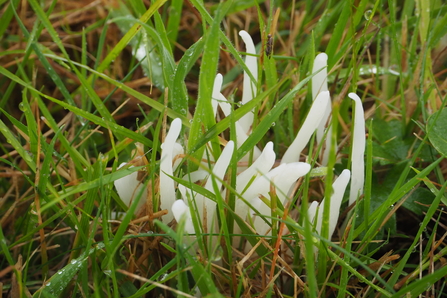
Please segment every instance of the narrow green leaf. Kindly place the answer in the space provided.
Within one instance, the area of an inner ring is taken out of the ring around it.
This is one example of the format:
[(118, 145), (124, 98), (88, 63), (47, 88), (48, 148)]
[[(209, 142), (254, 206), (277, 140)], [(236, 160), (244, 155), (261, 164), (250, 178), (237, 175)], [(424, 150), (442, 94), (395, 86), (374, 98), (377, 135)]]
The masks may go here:
[(178, 63), (175, 72), (174, 78), (172, 95), (174, 100), (172, 100), (172, 109), (181, 115), (186, 116), (188, 112), (188, 95), (185, 80), (186, 77), (189, 72), (202, 53), (204, 45), (204, 39), (200, 39), (190, 47), (190, 48), (186, 50), (184, 54)]
[(95, 247), (85, 252), (77, 259), (73, 259), (70, 263), (60, 270), (49, 279), (45, 283), (32, 297), (59, 297), (67, 286), (72, 280), (81, 268), (85, 265), (88, 260), (90, 255), (94, 254), (96, 251), (104, 248), (104, 243), (98, 243)]
[(166, 29), (167, 33), (167, 37), (171, 43), (173, 46), (177, 40), (178, 32), (178, 30), (180, 23), (182, 15), (183, 0), (172, 0), (169, 9), (169, 17), (167, 27)]
[[(204, 52), (201, 65), (199, 79), (199, 88), (196, 108), (192, 122), (188, 142), (188, 152), (197, 160), (201, 160), (205, 147), (199, 148), (194, 152), (191, 148), (195, 148), (203, 133), (203, 130), (206, 131), (215, 124), (215, 120), (211, 102), (214, 81), (216, 74), (217, 67), (219, 56), (219, 48), (220, 40), (218, 32), (221, 21), (229, 5), (227, 4), (233, 1), (229, 1), (226, 5), (221, 4), (216, 13), (216, 17), (211, 25), (211, 28), (206, 32), (205, 39)], [(211, 140), (213, 152), (215, 159), (219, 156), (220, 150), (218, 139)]]
[[(2, 40), (4, 36), (4, 34), (10, 23), (14, 14), (14, 12), (17, 8), (20, 2), (20, 0), (16, 0), (10, 1), (4, 0), (0, 2), (8, 2), (6, 5), (6, 9), (4, 6), (2, 9), (2, 15), (0, 25), (0, 40)], [(0, 3), (1, 6), (4, 3)]]

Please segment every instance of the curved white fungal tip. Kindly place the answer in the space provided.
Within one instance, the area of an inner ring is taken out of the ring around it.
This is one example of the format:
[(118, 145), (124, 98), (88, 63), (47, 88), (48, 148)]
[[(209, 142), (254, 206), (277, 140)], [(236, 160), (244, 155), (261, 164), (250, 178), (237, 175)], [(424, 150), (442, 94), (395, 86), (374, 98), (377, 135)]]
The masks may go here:
[(185, 215), (188, 211), (189, 213), (189, 207), (185, 204), (183, 200), (176, 200), (173, 204), (171, 208), (172, 212), (174, 217), (177, 222), (181, 222), (180, 221), (183, 215)]
[[(238, 194), (242, 195), (245, 193), (244, 190), (248, 190), (251, 186), (250, 182), (255, 183), (256, 180), (252, 180), (261, 175), (266, 175), (270, 171), (274, 164), (276, 157), (276, 155), (273, 149), (273, 142), (268, 142), (259, 157), (255, 160), (251, 166), (239, 174), (236, 179), (236, 190)], [(244, 219), (247, 216), (249, 208), (247, 204), (242, 200), (240, 199), (236, 201), (236, 206), (235, 211), (237, 215)], [(250, 191), (253, 193), (253, 190), (258, 191), (261, 189), (256, 187)], [(255, 194), (248, 194), (251, 196)], [(245, 199), (249, 198), (244, 196)]]
[(311, 165), (307, 163), (303, 162), (300, 162), (292, 164), (294, 173), (297, 177), (297, 179), (305, 175), (310, 172), (311, 166)]
[(334, 189), (334, 193), (338, 190), (343, 190), (344, 192), (343, 185), (345, 188), (350, 179), (350, 174), (351, 174), (350, 170), (346, 169), (345, 168), (334, 183), (333, 187)]
[[(315, 100), (319, 93), (324, 91), (328, 91), (327, 76), (327, 64), (328, 56), (324, 53), (320, 53), (315, 57), (312, 72), (313, 74), (316, 73), (312, 78), (312, 99)], [(325, 113), (318, 127), (317, 132), (317, 143), (319, 144), (323, 138), (326, 125), (330, 117), (331, 113), (331, 105), (329, 104), (326, 108)], [(327, 156), (323, 156), (323, 159), (327, 158), (329, 152), (329, 148), (327, 148), (325, 154)], [(326, 146), (329, 142), (330, 138), (327, 138), (328, 142), (326, 144)]]
[[(113, 182), (120, 198), (126, 206), (130, 207), (133, 201), (138, 195), (141, 191), (144, 185), (138, 180), (138, 172), (134, 172)], [(147, 198), (147, 192), (144, 190), (140, 198), (137, 206), (134, 213), (136, 214), (145, 203)], [(119, 169), (127, 165), (127, 163), (121, 163), (118, 169)]]
[(236, 191), (240, 194), (242, 194), (243, 190), (246, 189), (248, 183), (252, 180), (254, 176), (265, 174), (270, 171), (274, 164), (276, 157), (276, 155), (273, 149), (273, 142), (268, 142), (259, 157), (254, 161), (252, 165), (237, 176), (236, 183)]
[(262, 151), (272, 152), (274, 153), (273, 149), (274, 145), (272, 141), (269, 141), (264, 148), (264, 150)]
[[(276, 168), (270, 171), (266, 174), (256, 178), (243, 195), (244, 199), (249, 202), (250, 202), (254, 209), (248, 213), (252, 214), (269, 215), (271, 212), (271, 208), (260, 199), (261, 196), (269, 200), (270, 198), (270, 189), (272, 185), (274, 186), (279, 200), (284, 204), (289, 195), (290, 190), (296, 180), (310, 171), (310, 165), (305, 163), (295, 162), (297, 163), (282, 164)], [(254, 220), (254, 225), (255, 229), (260, 235), (265, 235), (271, 227), (262, 219), (257, 216)]]
[(361, 100), (359, 96), (355, 93), (354, 92), (350, 92), (349, 94), (348, 92), (348, 97), (349, 97), (355, 101), (360, 101), (361, 103)]
[[(217, 179), (216, 183), (219, 189), (221, 185), (221, 183), (222, 182), (218, 181), (223, 179), (234, 152), (234, 143), (233, 141), (229, 141), (223, 150), (213, 169), (213, 176)], [(209, 179), (212, 177), (210, 177), (207, 182), (205, 186), (206, 189), (212, 191), (213, 187), (212, 179)]]
[[(176, 118), (172, 122), (164, 143), (161, 145), (162, 151), (161, 150), (160, 173), (160, 206), (162, 210), (166, 209), (169, 210), (173, 203), (175, 199), (175, 186), (174, 182), (171, 177), (168, 177), (173, 175), (173, 161), (175, 145), (181, 131), (182, 123), (180, 119)], [(169, 213), (163, 218), (166, 223), (170, 222), (173, 218), (172, 214)]]
[(338, 220), (340, 212), (340, 208), (345, 191), (350, 179), (351, 172), (346, 168), (335, 181), (332, 186), (333, 186), (333, 193), (331, 197), (330, 207), (329, 230), (329, 239), (331, 238), (335, 230)]
[(168, 134), (168, 136), (170, 132), (173, 136), (173, 139), (177, 139), (180, 133), (182, 125), (181, 119), (179, 118), (177, 118), (172, 121), (170, 129)]
[(327, 76), (327, 62), (328, 58), (327, 54), (323, 53), (319, 53), (315, 58), (313, 66), (312, 73), (319, 72), (313, 76), (312, 79), (312, 97), (315, 101), (315, 99), (320, 92), (324, 91), (328, 91)]
[(213, 94), (215, 90), (216, 93), (220, 93), (222, 87), (223, 79), (223, 78), (222, 74), (218, 73), (215, 78), (213, 89)]
[[(234, 141), (229, 141), (223, 150), (220, 156), (213, 167), (212, 174), (207, 180), (204, 188), (212, 192), (215, 192), (214, 189), (220, 190), (222, 186), (222, 181), (226, 172), (231, 159), (234, 152)], [(195, 199), (199, 213), (203, 220), (204, 215), (204, 211), (206, 211), (206, 217), (207, 231), (211, 231), (213, 226), (216, 203), (213, 201), (201, 195), (197, 195)]]
[(297, 180), (301, 177), (305, 175), (310, 171), (311, 167), (309, 164), (302, 162), (293, 162), (295, 163), (282, 164), (283, 168), (277, 167), (281, 170), (277, 170), (277, 174), (271, 178), (272, 183), (274, 184), (276, 189), (276, 193), (282, 204), (285, 204), (286, 200), (288, 197), (291, 188)]
[(308, 214), (308, 218), (310, 223), (313, 223), (314, 221), (318, 206), (319, 205), (317, 201), (313, 201), (310, 205), (307, 212)]
[[(257, 76), (258, 74), (257, 57), (253, 55), (257, 53), (252, 39), (250, 35), (245, 31), (241, 30), (239, 34), (243, 40), (246, 46), (246, 52), (250, 54), (246, 56), (245, 61), (246, 66), (254, 79), (253, 81), (246, 71), (244, 71), (243, 89), (243, 93), (241, 101), (243, 105), (253, 99), (257, 92), (256, 84), (258, 79)], [(254, 116), (252, 111), (247, 113), (247, 114), (240, 118), (239, 122), (243, 129), (246, 134), (249, 134), (253, 121)]]
[(327, 66), (327, 63), (328, 57), (326, 53), (323, 52), (319, 54), (315, 57), (315, 61), (314, 64), (317, 63), (321, 63), (322, 67)]
[(312, 135), (318, 127), (325, 114), (327, 106), (330, 105), (330, 95), (328, 91), (324, 91), (319, 93), (317, 97), (313, 103), (306, 118), (295, 139), (286, 151), (282, 159), (281, 163), (286, 163), (295, 162), (299, 160), (300, 155), (302, 151), (309, 141)]
[(175, 219), (178, 223), (183, 219), (181, 218), (185, 218), (185, 232), (189, 234), (195, 234), (195, 230), (194, 229), (190, 212), (190, 208), (187, 206), (183, 200), (176, 200), (173, 204), (171, 208), (172, 213)]
[(252, 54), (256, 54), (255, 46), (252, 38), (250, 34), (244, 30), (240, 30), (242, 31), (239, 31), (239, 36), (241, 37), (244, 42), (246, 46), (246, 52)]
[(219, 103), (221, 93), (220, 93), (222, 86), (223, 80), (223, 76), (219, 73), (218, 73), (215, 78), (213, 87), (212, 96), (212, 102), (211, 100), (214, 116), (216, 116), (218, 103)]
[[(331, 238), (335, 230), (338, 220), (340, 212), (340, 208), (345, 191), (350, 179), (350, 170), (345, 169), (335, 181), (332, 185), (333, 189), (333, 193), (331, 197), (329, 209), (329, 221), (328, 225), (329, 231), (328, 238)], [(326, 198), (321, 201), (319, 205), (320, 207), (318, 210), (318, 214), (315, 218), (316, 212), (316, 207), (311, 205), (313, 209), (308, 211), (309, 219), (317, 220), (316, 226), (316, 230), (320, 235), (322, 228), (323, 222), (323, 218), (325, 202)], [(311, 214), (314, 216), (311, 218)]]
[(353, 122), (354, 128), (352, 139), (352, 149), (351, 166), (352, 174), (350, 192), (349, 204), (351, 205), (361, 195), (363, 191), (364, 181), (364, 155), (366, 142), (365, 135), (365, 123), (364, 112), (361, 100), (359, 96), (354, 93), (349, 93), (348, 95), (351, 99), (355, 101), (355, 117)]

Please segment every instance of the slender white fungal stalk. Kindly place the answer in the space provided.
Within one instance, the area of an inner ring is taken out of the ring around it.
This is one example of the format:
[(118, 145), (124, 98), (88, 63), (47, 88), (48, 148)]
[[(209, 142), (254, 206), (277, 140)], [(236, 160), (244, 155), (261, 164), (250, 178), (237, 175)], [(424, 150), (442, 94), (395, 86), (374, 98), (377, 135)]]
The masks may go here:
[(227, 101), (225, 97), (221, 94), (221, 90), (223, 81), (223, 77), (222, 74), (218, 73), (215, 78), (213, 87), (212, 98), (212, 102), (211, 100), (214, 115), (216, 118), (218, 104), (222, 102), (223, 107), (221, 106), (222, 110), (223, 110), (225, 115), (228, 116), (225, 112), (229, 110), (228, 114), (230, 111), (231, 113), (231, 107), (229, 103), (227, 103)]
[(253, 162), (251, 166), (237, 176), (236, 185), (236, 189), (237, 193), (242, 194), (247, 187), (248, 183), (253, 179), (253, 177), (265, 174), (270, 171), (274, 164), (276, 157), (276, 155), (273, 149), (273, 142), (268, 142), (265, 147), (258, 159)]
[[(193, 183), (206, 178), (206, 182), (204, 188), (209, 191), (215, 193), (214, 184), (219, 191), (220, 190), (224, 177), (234, 152), (234, 143), (230, 140), (223, 150), (219, 158), (215, 164), (212, 171), (212, 175), (210, 175), (205, 171), (202, 170), (194, 172), (184, 177), (185, 180), (189, 180)], [(179, 190), (183, 198), (183, 204), (188, 201), (188, 194), (194, 200), (198, 210), (199, 217), (203, 225), (205, 231), (212, 232), (215, 215), (216, 203), (210, 199), (198, 194), (192, 192), (190, 189), (189, 194), (187, 188), (182, 185), (179, 185)], [(182, 204), (176, 201), (174, 206), (175, 208), (175, 213), (174, 215), (177, 221), (182, 217), (184, 212), (190, 212), (194, 210), (187, 206), (188, 209), (184, 208)], [(187, 225), (191, 217), (191, 213), (187, 217)], [(196, 231), (187, 230), (188, 234)]]
[[(186, 216), (185, 221), (185, 232), (189, 234), (196, 234), (192, 221), (191, 210), (187, 203), (185, 203), (189, 201), (188, 198), (195, 199), (197, 195), (192, 190), (188, 188), (183, 185), (179, 184), (178, 189), (183, 199), (177, 200), (173, 203), (172, 208), (172, 212), (174, 217), (177, 222), (179, 222), (183, 216)], [(182, 180), (189, 181), (194, 184), (199, 181), (203, 181), (209, 177), (209, 173), (204, 170), (198, 170), (185, 175)]]
[(178, 223), (181, 221), (183, 216), (185, 216), (185, 224), (184, 229), (186, 233), (191, 234), (195, 234), (195, 232), (191, 216), (190, 209), (185, 203), (183, 200), (176, 200), (173, 204), (171, 208), (173, 215), (175, 219)]
[[(205, 185), (205, 189), (214, 192), (214, 188), (213, 183), (216, 185), (216, 189), (220, 191), (222, 185), (222, 181), (226, 172), (234, 152), (234, 145), (233, 141), (229, 141), (223, 150), (212, 171), (213, 175), (209, 177)], [(198, 203), (199, 213), (202, 220), (205, 214), (207, 219), (207, 228), (209, 233), (212, 227), (216, 205), (215, 202), (202, 196), (202, 204)]]
[(315, 217), (316, 213), (317, 214), (319, 203), (316, 201), (312, 201), (312, 202), (309, 206), (307, 213), (308, 215), (308, 219), (310, 223), (314, 223)]
[[(141, 207), (146, 203), (147, 197), (147, 191), (143, 190), (144, 184), (138, 180), (138, 172), (134, 172), (119, 179), (115, 180), (114, 184), (116, 189), (119, 196), (126, 206), (130, 207), (134, 200), (138, 195), (142, 191), (143, 191), (134, 212), (136, 215), (140, 211)], [(119, 169), (127, 165), (127, 163), (121, 163), (118, 169)]]
[[(248, 168), (242, 172), (237, 176), (236, 183), (236, 191), (239, 195), (243, 195), (250, 185), (254, 182), (256, 178), (262, 175), (266, 175), (270, 171), (274, 164), (276, 157), (276, 155), (273, 149), (273, 142), (268, 142), (265, 147), (258, 159)], [(241, 199), (236, 199), (235, 211), (238, 216), (245, 220), (248, 214), (249, 208), (247, 204)], [(235, 233), (241, 232), (240, 231), (237, 226)]]
[[(243, 91), (242, 100), (242, 104), (246, 104), (248, 102), (253, 99), (257, 92), (257, 86), (256, 88), (258, 71), (257, 60), (255, 47), (252, 38), (246, 31), (242, 30), (238, 33), (246, 45), (246, 52), (253, 55), (247, 55), (245, 59), (245, 63), (247, 67), (255, 81), (252, 81), (248, 73), (244, 70)], [(244, 115), (239, 121), (246, 134), (250, 134), (252, 124), (254, 116), (252, 110), (250, 112)]]
[[(350, 179), (350, 170), (345, 169), (335, 181), (332, 186), (333, 188), (333, 193), (331, 197), (330, 205), (329, 210), (329, 230), (328, 239), (332, 239), (331, 238), (334, 232), (337, 224), (340, 211), (340, 208), (345, 191)], [(316, 218), (316, 230), (318, 234), (321, 234), (325, 202), (326, 199), (323, 199), (319, 205), (320, 207), (318, 210), (318, 214), (316, 217), (317, 206), (314, 201), (309, 208), (308, 213), (309, 221), (314, 222)]]
[[(175, 201), (175, 184), (173, 179), (169, 176), (173, 175), (173, 157), (174, 150), (178, 151), (175, 145), (180, 133), (182, 125), (181, 120), (178, 118), (174, 119), (164, 142), (161, 146), (160, 175), (160, 207), (162, 210), (167, 209), (168, 211), (171, 210), (172, 205)], [(167, 213), (163, 219), (168, 224), (174, 217), (171, 211)]]
[(315, 57), (312, 72), (313, 73), (320, 71), (312, 77), (312, 99), (315, 100), (318, 94), (323, 91), (328, 91), (327, 74), (327, 62), (328, 58), (327, 54), (323, 53), (320, 53)]
[[(263, 197), (270, 201), (270, 193), (269, 195), (271, 184), (275, 187), (277, 197), (280, 202), (284, 205), (289, 196), (290, 189), (299, 178), (307, 174), (310, 170), (310, 164), (299, 162), (294, 162), (296, 163), (283, 164), (263, 175), (259, 177), (251, 184), (243, 195), (244, 199), (252, 205), (255, 210), (251, 211), (251, 214), (257, 214), (270, 216), (271, 212), (270, 206), (266, 205), (259, 197)], [(258, 216), (254, 217), (254, 229), (261, 235), (266, 235), (271, 226)]]
[[(213, 89), (212, 104), (215, 117), (217, 113), (217, 106), (220, 106), (226, 118), (230, 115), (232, 110), (230, 104), (224, 95), (220, 92), (222, 85), (223, 78), (221, 74), (217, 74), (214, 83)], [(246, 132), (242, 126), (240, 120), (235, 123), (236, 133), (237, 149), (247, 140), (248, 136)], [(260, 149), (256, 145), (253, 150), (253, 160), (257, 159), (261, 153)], [(247, 155), (243, 157), (240, 161), (248, 161), (250, 156), (249, 152)]]
[(318, 127), (324, 115), (327, 106), (330, 105), (330, 96), (328, 91), (320, 92), (314, 101), (306, 118), (295, 139), (286, 151), (283, 157), (281, 162), (284, 163), (296, 162), (299, 161), (300, 154), (309, 141), (312, 135)]
[[(324, 53), (319, 53), (315, 58), (312, 73), (319, 71), (312, 79), (312, 97), (314, 101), (319, 93), (324, 91), (328, 91), (327, 74), (327, 62), (328, 56)], [(330, 103), (326, 107), (325, 112), (321, 121), (317, 129), (316, 140), (319, 145), (323, 139), (325, 132), (326, 125), (330, 122), (332, 111), (332, 107)], [(330, 143), (332, 132), (332, 128), (330, 125), (328, 128), (327, 136), (325, 140), (325, 145), (322, 150), (322, 153), (320, 161), (323, 166), (327, 165), (329, 157), (330, 149)]]
[(352, 205), (363, 192), (365, 169), (364, 161), (365, 143), (366, 143), (365, 136), (365, 123), (364, 112), (361, 100), (357, 94), (353, 93), (349, 93), (348, 95), (355, 103), (355, 110), (354, 125), (352, 141), (351, 166), (352, 176), (351, 182), (349, 204)]

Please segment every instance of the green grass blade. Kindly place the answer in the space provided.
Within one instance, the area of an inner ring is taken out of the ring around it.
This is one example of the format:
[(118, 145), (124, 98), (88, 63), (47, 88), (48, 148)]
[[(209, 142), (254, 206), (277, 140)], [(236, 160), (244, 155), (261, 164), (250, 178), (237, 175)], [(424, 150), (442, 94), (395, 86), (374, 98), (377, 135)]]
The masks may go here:
[(181, 115), (186, 116), (188, 112), (188, 97), (187, 88), (185, 82), (186, 77), (196, 61), (198, 60), (202, 52), (204, 45), (204, 39), (200, 39), (190, 47), (190, 48), (186, 50), (184, 54), (178, 63), (175, 72), (173, 86), (173, 92), (172, 90), (174, 100), (171, 101), (172, 105), (172, 109)]
[[(199, 78), (199, 88), (195, 114), (192, 121), (188, 143), (188, 152), (197, 160), (201, 159), (205, 148), (196, 148), (196, 145), (200, 139), (204, 130), (206, 131), (215, 124), (215, 120), (211, 102), (213, 86), (216, 73), (219, 55), (219, 49), (220, 39), (218, 35), (220, 23), (231, 1), (230, 1), (225, 5), (221, 5), (217, 11), (217, 15), (205, 36), (204, 53), (203, 55)], [(211, 140), (213, 152), (213, 154), (216, 160), (220, 152), (219, 143), (217, 138)]]
[(169, 12), (169, 16), (168, 23), (166, 29), (166, 33), (167, 37), (173, 46), (177, 40), (178, 32), (178, 30), (180, 23), (182, 15), (183, 0), (174, 0), (170, 2)]
[(32, 297), (59, 297), (71, 281), (82, 267), (85, 266), (89, 256), (93, 254), (97, 251), (104, 248), (104, 244), (98, 243), (96, 246), (83, 253), (79, 258), (73, 260), (67, 265), (61, 269), (48, 280), (45, 283)]

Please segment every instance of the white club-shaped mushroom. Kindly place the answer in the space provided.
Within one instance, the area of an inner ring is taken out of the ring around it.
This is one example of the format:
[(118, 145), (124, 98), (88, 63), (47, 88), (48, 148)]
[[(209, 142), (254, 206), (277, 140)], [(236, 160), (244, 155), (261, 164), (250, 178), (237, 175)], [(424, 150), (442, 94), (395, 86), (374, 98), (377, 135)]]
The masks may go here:
[(225, 111), (231, 111), (231, 107), (222, 93), (221, 95), (221, 90), (223, 81), (223, 77), (222, 74), (218, 73), (215, 78), (213, 86), (212, 99), (212, 106), (214, 115), (216, 118), (218, 104), (221, 104), (221, 107), (224, 112), (225, 116), (226, 115)]
[[(184, 176), (184, 180), (191, 179), (191, 182), (207, 178), (204, 188), (209, 191), (215, 193), (215, 188), (220, 191), (222, 185), (222, 181), (226, 172), (234, 152), (234, 143), (230, 140), (223, 150), (219, 158), (213, 167), (212, 174), (208, 176), (208, 172), (200, 170), (193, 173), (188, 177), (188, 175)], [(179, 185), (179, 190), (182, 195), (184, 201), (188, 201), (188, 195), (192, 199), (197, 207), (199, 216), (205, 231), (210, 232), (213, 226), (216, 204), (214, 201), (199, 194), (193, 192), (182, 185)], [(175, 202), (178, 214), (182, 213), (186, 209), (179, 207), (181, 204), (176, 202)], [(189, 206), (189, 212), (194, 212)]]
[[(275, 187), (276, 194), (280, 202), (284, 205), (289, 196), (290, 189), (299, 178), (307, 174), (311, 168), (309, 164), (300, 162), (294, 162), (296, 163), (282, 164), (265, 175), (260, 176), (251, 184), (243, 195), (244, 199), (252, 205), (256, 209), (250, 213), (269, 216), (271, 215), (271, 207), (264, 203), (260, 198), (261, 196), (269, 200), (271, 199), (269, 194), (271, 185)], [(270, 228), (270, 225), (257, 216), (254, 220), (254, 229), (261, 235), (265, 235)]]
[[(224, 95), (220, 92), (222, 85), (223, 78), (221, 74), (217, 74), (214, 83), (213, 89), (212, 104), (215, 117), (217, 113), (217, 106), (220, 106), (226, 118), (230, 115), (232, 110), (230, 104)], [(238, 148), (247, 140), (248, 136), (246, 132), (241, 125), (240, 121), (235, 122), (237, 146)], [(261, 152), (256, 145), (253, 149), (253, 159), (257, 159), (261, 153)], [(245, 155), (240, 161), (248, 161), (250, 154)]]
[[(142, 192), (141, 196), (139, 199), (138, 204), (134, 211), (135, 215), (145, 203), (147, 198), (147, 191), (142, 189), (144, 186), (144, 184), (138, 180), (138, 172), (134, 172), (113, 182), (120, 198), (126, 206), (130, 207), (133, 202), (137, 197), (140, 192)], [(119, 169), (127, 165), (127, 163), (123, 163), (117, 168)]]
[[(244, 70), (243, 91), (242, 100), (242, 104), (245, 104), (250, 101), (257, 92), (257, 86), (256, 88), (258, 71), (257, 60), (255, 47), (252, 38), (246, 31), (242, 30), (238, 33), (246, 45), (246, 52), (253, 55), (247, 55), (245, 59), (245, 64), (250, 72), (255, 81), (252, 81), (248, 73)], [(254, 116), (252, 112), (249, 112), (240, 119), (239, 121), (246, 134), (249, 134), (253, 121)]]
[[(312, 77), (312, 97), (314, 101), (319, 93), (324, 91), (328, 91), (327, 74), (327, 64), (328, 56), (324, 53), (319, 53), (315, 58), (312, 73), (319, 72)], [(323, 139), (325, 131), (326, 126), (330, 120), (331, 116), (332, 108), (331, 103), (326, 106), (325, 112), (321, 121), (317, 129), (316, 140), (319, 145)], [(330, 149), (330, 143), (332, 132), (332, 128), (333, 127), (329, 126), (326, 139), (325, 140), (325, 147), (323, 147), (323, 153), (321, 156), (321, 163), (323, 166), (327, 165)]]
[(300, 154), (309, 141), (312, 135), (318, 127), (325, 113), (327, 106), (330, 105), (330, 96), (328, 91), (323, 91), (318, 94), (312, 105), (306, 118), (295, 139), (289, 147), (285, 153), (283, 157), (281, 162), (284, 163), (296, 162), (299, 161)]
[(265, 147), (260, 156), (253, 162), (251, 166), (237, 176), (236, 183), (236, 189), (237, 193), (242, 194), (245, 189), (247, 188), (247, 184), (252, 180), (254, 176), (257, 176), (265, 174), (269, 172), (275, 163), (276, 155), (273, 149), (273, 142), (268, 142)]
[[(245, 191), (249, 189), (250, 186), (249, 183), (253, 183), (258, 176), (262, 175), (266, 175), (270, 171), (274, 164), (276, 157), (276, 155), (273, 149), (273, 142), (268, 142), (265, 147), (258, 159), (256, 159), (251, 166), (239, 174), (236, 179), (236, 192), (244, 197), (243, 195)], [(235, 211), (238, 216), (245, 220), (248, 214), (249, 206), (241, 199), (237, 199), (236, 202)], [(238, 233), (240, 229), (236, 229), (236, 233)], [(252, 188), (252, 191), (256, 191), (256, 190)]]
[(184, 216), (185, 224), (184, 229), (186, 233), (191, 234), (195, 234), (195, 232), (191, 216), (190, 209), (185, 203), (183, 200), (176, 200), (171, 207), (172, 213), (175, 219), (179, 224), (183, 218)]
[(365, 135), (365, 123), (364, 112), (361, 100), (357, 94), (353, 93), (349, 93), (348, 95), (355, 103), (355, 109), (353, 137), (352, 145), (351, 164), (352, 177), (351, 182), (349, 203), (350, 205), (355, 202), (358, 197), (363, 193), (364, 179), (365, 172), (364, 171), (364, 162), (365, 142), (366, 144)]
[[(350, 179), (350, 170), (345, 169), (335, 181), (332, 186), (333, 188), (333, 193), (331, 197), (330, 205), (329, 210), (329, 239), (331, 238), (335, 230), (339, 215), (340, 211), (340, 208), (345, 191)], [(324, 210), (325, 199), (323, 199), (319, 206), (318, 213), (317, 217), (316, 230), (318, 234), (321, 234), (322, 225)], [(317, 203), (316, 205), (314, 200), (308, 210), (308, 216), (310, 221), (313, 222), (315, 219)]]
[[(234, 152), (234, 141), (229, 141), (223, 150), (212, 171), (212, 175), (208, 178), (204, 188), (214, 193), (215, 186), (217, 191), (220, 191), (222, 185), (222, 181), (226, 172)], [(203, 200), (198, 202), (196, 201), (201, 220), (203, 220), (206, 211), (207, 225), (207, 231), (210, 232), (213, 224), (216, 205), (217, 204), (213, 201), (200, 195), (198, 195), (196, 200), (200, 198)], [(201, 224), (205, 224), (203, 221)]]
[[(175, 184), (173, 179), (169, 176), (173, 176), (173, 163), (174, 151), (176, 152), (179, 150), (176, 142), (179, 136), (181, 129), (182, 125), (181, 120), (178, 118), (174, 119), (164, 142), (161, 146), (160, 177), (160, 207), (163, 211), (165, 209), (170, 210), (175, 200)], [(163, 221), (168, 224), (173, 218), (172, 212), (167, 212), (169, 213), (164, 216)]]
[(323, 53), (320, 53), (315, 57), (312, 72), (313, 73), (320, 71), (312, 77), (312, 99), (315, 100), (318, 94), (323, 91), (328, 91), (327, 74), (327, 62), (328, 58), (327, 54)]

